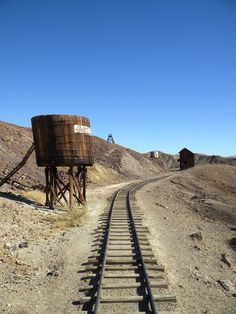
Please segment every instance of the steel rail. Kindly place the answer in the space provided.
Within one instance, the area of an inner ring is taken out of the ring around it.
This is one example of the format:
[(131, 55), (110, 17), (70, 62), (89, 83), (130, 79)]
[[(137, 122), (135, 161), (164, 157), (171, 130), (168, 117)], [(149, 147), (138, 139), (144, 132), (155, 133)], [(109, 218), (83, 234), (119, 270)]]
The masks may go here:
[(111, 226), (113, 211), (115, 203), (116, 200), (118, 195), (122, 189), (121, 189), (117, 191), (112, 201), (112, 204), (110, 210), (108, 224), (107, 222), (108, 228), (104, 238), (106, 239), (105, 250), (103, 260), (102, 269), (100, 275), (99, 286), (98, 291), (96, 296), (96, 300), (94, 310), (94, 314), (98, 314), (99, 312), (100, 301), (101, 297), (102, 287), (104, 276), (105, 271), (106, 263), (108, 248), (109, 239)]
[[(147, 300), (149, 297), (149, 302), (152, 310), (152, 314), (156, 314), (158, 313), (155, 305), (153, 296), (150, 282), (148, 276), (147, 271), (144, 260), (142, 254), (137, 232), (135, 225), (134, 220), (132, 213), (132, 208), (130, 204), (130, 194), (136, 189), (137, 189), (145, 184), (157, 180), (153, 178), (153, 179), (147, 181), (130, 188), (127, 194), (127, 207), (133, 229), (134, 237), (136, 241), (138, 250), (138, 254), (140, 258), (146, 287), (148, 293)], [(127, 186), (118, 190), (115, 195), (112, 201), (112, 204), (110, 208), (109, 216), (107, 224), (107, 229), (104, 236), (105, 244), (105, 248), (103, 257), (101, 273), (100, 274), (99, 285), (97, 293), (96, 298), (94, 309), (94, 314), (99, 314), (99, 310), (101, 298), (102, 288), (105, 270), (108, 250), (108, 246), (110, 234), (112, 218), (115, 202), (117, 198), (119, 193), (127, 187)]]
[(138, 251), (144, 276), (146, 286), (148, 294), (150, 304), (152, 312), (152, 314), (156, 314), (158, 313), (156, 308), (152, 291), (150, 282), (149, 280), (147, 271), (142, 253), (140, 243), (138, 237), (138, 235), (134, 221), (132, 212), (132, 208), (130, 202), (130, 196), (133, 191), (143, 185), (141, 184), (137, 186), (133, 188), (132, 188), (128, 191), (127, 200), (127, 207), (129, 211), (129, 214), (131, 219), (131, 223), (133, 226), (134, 235), (136, 239)]

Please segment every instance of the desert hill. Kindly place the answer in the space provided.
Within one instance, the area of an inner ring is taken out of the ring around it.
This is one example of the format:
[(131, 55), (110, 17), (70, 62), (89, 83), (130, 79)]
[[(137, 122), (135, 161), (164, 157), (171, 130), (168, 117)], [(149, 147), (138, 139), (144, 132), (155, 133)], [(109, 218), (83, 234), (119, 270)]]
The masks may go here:
[[(0, 122), (0, 177), (2, 178), (12, 170), (22, 159), (31, 145), (33, 140), (32, 137), (32, 133), (31, 129), (4, 122)], [(13, 179), (26, 185), (30, 186), (43, 184), (44, 176), (44, 172), (43, 168), (36, 167), (35, 157), (34, 152), (29, 159), (26, 164), (19, 172), (14, 175)]]
[(216, 155), (210, 155), (199, 154), (195, 154), (195, 161), (197, 165), (208, 164), (225, 164), (229, 165), (236, 166), (236, 158), (234, 157), (224, 157)]
[[(160, 151), (157, 159), (150, 158), (150, 153), (142, 154), (128, 148), (115, 144), (109, 143), (99, 137), (93, 136), (93, 145), (95, 160), (94, 166), (89, 168), (89, 179), (91, 183), (100, 184), (100, 185), (153, 176), (159, 173), (170, 169), (175, 170), (179, 168), (178, 159), (178, 155), (170, 155)], [(27, 128), (4, 122), (0, 122), (0, 178), (2, 178), (12, 170), (17, 163), (21, 161), (23, 157), (33, 142), (31, 128)], [(44, 169), (36, 166), (35, 157), (34, 152), (27, 163), (13, 178), (13, 183), (16, 187), (20, 183), (27, 186), (40, 186), (44, 185)], [(195, 161), (196, 165), (203, 164), (227, 164), (236, 166), (236, 158), (226, 158), (218, 156), (210, 156), (199, 154), (195, 154)]]
[(203, 165), (198, 165), (197, 167), (191, 168), (186, 171), (177, 174), (172, 178), (171, 182), (173, 186), (177, 186), (179, 190), (191, 196), (191, 199), (197, 208), (197, 212), (205, 217), (207, 217), (214, 220), (225, 221), (229, 223), (236, 224), (236, 214), (235, 210), (236, 198), (236, 167), (230, 165), (214, 164), (205, 164)]
[(178, 160), (179, 156), (178, 154), (174, 155), (168, 154), (161, 151), (158, 151), (158, 158), (150, 158), (150, 152), (148, 153), (144, 153), (143, 155), (151, 159), (155, 164), (159, 165), (162, 169), (168, 170), (172, 169), (171, 170), (179, 169), (179, 164)]
[[(146, 222), (150, 229), (152, 246), (164, 264), (168, 266), (171, 275), (170, 279), (172, 286), (183, 309), (180, 313), (235, 313), (235, 288), (236, 276), (235, 271), (236, 261), (235, 257), (236, 241), (235, 233), (236, 215), (236, 166), (220, 164), (203, 164), (186, 170), (173, 173), (172, 176), (156, 182), (145, 185), (136, 193), (137, 205), (145, 214)], [(231, 288), (224, 288), (224, 282), (231, 284)]]
[[(212, 164), (222, 164), (236, 166), (236, 159), (234, 156), (228, 157), (224, 157), (216, 155), (208, 155), (196, 153), (194, 158), (195, 160), (195, 165)], [(159, 151), (158, 152), (158, 159), (151, 159), (156, 163), (162, 168), (165, 169), (179, 169), (179, 164), (178, 160), (179, 156), (178, 154), (174, 155), (169, 154)], [(145, 156), (147, 157), (151, 154), (146, 152)]]
[[(150, 159), (148, 154), (144, 155), (118, 145), (109, 143), (97, 137), (93, 137), (94, 143), (95, 164), (89, 171), (90, 182), (104, 185), (88, 187), (88, 212), (79, 228), (68, 228), (77, 224), (70, 217), (61, 215), (60, 211), (48, 211), (30, 199), (28, 192), (12, 193), (0, 193), (0, 208), (1, 212), (0, 231), (0, 254), (1, 268), (0, 277), (2, 284), (0, 310), (10, 313), (34, 313), (37, 304), (37, 313), (58, 313), (73, 313), (76, 307), (71, 300), (78, 300), (78, 290), (84, 287), (84, 282), (81, 284), (84, 273), (78, 273), (78, 265), (83, 265), (90, 254), (94, 234), (90, 231), (95, 229), (99, 223), (99, 216), (108, 205), (113, 193), (126, 184), (130, 179), (148, 176), (178, 167), (177, 157), (160, 152), (158, 159)], [(197, 166), (185, 171), (171, 171), (168, 176), (160, 176), (159, 180), (144, 185), (135, 195), (137, 205), (144, 214), (144, 221), (150, 232), (148, 238), (152, 246), (154, 254), (167, 270), (169, 286), (176, 295), (181, 313), (197, 313), (197, 308), (203, 313), (234, 313), (235, 305), (235, 285), (236, 280), (235, 267), (236, 179), (236, 167), (226, 162), (234, 164), (234, 160), (226, 158), (197, 155)], [(0, 177), (8, 173), (22, 158), (32, 143), (32, 130), (1, 121), (0, 126)], [(44, 183), (44, 169), (36, 167), (35, 157), (33, 154), (23, 169), (15, 175), (14, 179), (30, 186)], [(223, 283), (229, 284), (230, 290), (225, 289)]]
[[(95, 163), (93, 167), (89, 168), (89, 180), (93, 183), (103, 184), (139, 178), (143, 177), (152, 176), (162, 171), (162, 168), (154, 161), (140, 153), (116, 144), (108, 143), (104, 140), (95, 136), (93, 138), (93, 147), (95, 158)], [(31, 129), (4, 122), (0, 122), (0, 178), (4, 177), (21, 160), (33, 142)], [(25, 166), (13, 178), (16, 182), (20, 182), (27, 186), (39, 186), (44, 184), (44, 169), (36, 166), (35, 157), (34, 152)]]

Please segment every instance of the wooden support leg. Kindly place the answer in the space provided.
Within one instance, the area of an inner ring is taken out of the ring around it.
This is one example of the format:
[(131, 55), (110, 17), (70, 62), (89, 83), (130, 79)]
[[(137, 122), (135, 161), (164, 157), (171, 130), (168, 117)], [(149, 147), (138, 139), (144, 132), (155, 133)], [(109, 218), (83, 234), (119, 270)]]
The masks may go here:
[[(62, 179), (60, 179), (56, 166), (49, 166), (45, 168), (46, 186), (46, 204), (49, 208), (54, 209), (56, 204), (58, 203), (63, 207), (62, 199), (69, 205), (69, 208), (73, 208), (76, 201), (79, 204), (84, 204), (86, 201), (86, 188), (87, 170), (85, 166), (79, 165), (76, 174), (73, 167), (70, 167), (68, 171), (68, 180), (65, 184)], [(68, 191), (69, 196), (66, 195)]]
[(49, 199), (50, 204), (49, 202), (49, 207), (50, 209), (54, 209), (54, 192), (53, 194), (54, 190), (54, 176), (53, 167), (50, 166), (49, 174), (50, 188), (50, 192), (49, 196), (50, 200)]
[(87, 178), (87, 170), (86, 166), (83, 166), (83, 174), (82, 172), (83, 180), (83, 197), (86, 203), (86, 192)]
[(73, 167), (70, 167), (69, 172), (69, 207), (72, 208), (73, 206), (73, 196), (74, 192), (73, 179)]
[(78, 190), (79, 203), (84, 204), (86, 201), (86, 167), (84, 166), (78, 166), (78, 170), (76, 175)]
[(54, 183), (54, 194), (57, 198), (58, 194), (58, 190), (57, 175), (57, 169), (58, 168), (54, 167), (53, 171), (54, 179), (53, 177)]
[(49, 167), (47, 167), (45, 168), (45, 172), (46, 188), (46, 192), (45, 190), (46, 194), (46, 198), (45, 205), (48, 206), (49, 206), (49, 192), (50, 188), (49, 183)]

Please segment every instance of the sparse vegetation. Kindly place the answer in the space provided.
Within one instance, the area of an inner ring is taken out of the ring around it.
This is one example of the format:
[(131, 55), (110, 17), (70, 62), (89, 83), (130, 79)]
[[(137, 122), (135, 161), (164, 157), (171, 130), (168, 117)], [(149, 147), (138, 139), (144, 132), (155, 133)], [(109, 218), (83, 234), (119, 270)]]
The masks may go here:
[(74, 227), (78, 226), (82, 224), (85, 218), (86, 214), (88, 210), (87, 205), (83, 205), (83, 206), (71, 208), (66, 208), (66, 210), (59, 213), (58, 212), (54, 214), (49, 215), (44, 219), (51, 222), (52, 224), (52, 228), (65, 229), (65, 228)]
[(0, 207), (6, 207), (8, 204), (7, 200), (1, 198), (0, 201)]
[(24, 193), (24, 197), (25, 197), (31, 200), (44, 204), (45, 202), (45, 197), (46, 199), (45, 193), (37, 189), (29, 191), (28, 191)]

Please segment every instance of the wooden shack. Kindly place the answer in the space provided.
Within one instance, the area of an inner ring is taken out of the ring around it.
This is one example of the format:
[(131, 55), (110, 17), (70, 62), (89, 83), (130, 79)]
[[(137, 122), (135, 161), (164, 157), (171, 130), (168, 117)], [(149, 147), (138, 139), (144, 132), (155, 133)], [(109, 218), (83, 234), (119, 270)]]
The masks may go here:
[(184, 170), (190, 168), (190, 167), (194, 167), (194, 153), (187, 149), (188, 148), (183, 148), (179, 153), (180, 159), (179, 157), (180, 166), (180, 170)]

